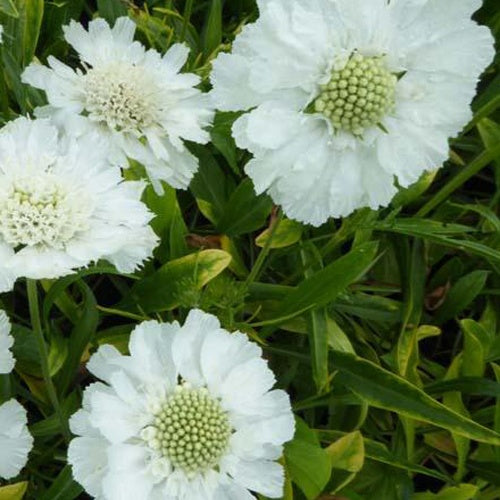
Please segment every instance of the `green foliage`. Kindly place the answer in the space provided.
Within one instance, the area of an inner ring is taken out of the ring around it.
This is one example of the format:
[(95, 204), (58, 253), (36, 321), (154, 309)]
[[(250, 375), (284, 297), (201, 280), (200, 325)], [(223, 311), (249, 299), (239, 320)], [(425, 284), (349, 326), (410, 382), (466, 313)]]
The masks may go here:
[[(99, 264), (61, 280), (44, 282), (40, 296), (43, 327), (57, 406), (43, 380), (43, 365), (30, 322), (24, 283), (20, 283), (13, 294), (2, 296), (3, 305), (14, 322), (16, 376), (0, 376), (0, 400), (16, 395), (26, 403), (36, 444), (28, 466), (10, 486), (0, 486), (0, 499), (70, 500), (85, 497), (65, 461), (66, 446), (64, 430), (70, 415), (80, 407), (82, 388), (92, 380), (83, 365), (98, 346), (109, 342), (125, 353), (130, 332), (139, 321), (183, 319), (191, 306), (217, 313), (225, 328), (243, 331), (261, 345), (277, 378), (277, 385), (289, 392), (297, 418), (297, 436), (285, 446), (286, 500), (322, 499), (379, 500), (494, 500), (500, 498), (500, 66), (498, 58), (481, 81), (472, 121), (451, 144), (450, 160), (442, 171), (426, 173), (417, 184), (400, 191), (389, 208), (377, 212), (366, 209), (317, 229), (283, 218), (267, 195), (258, 195), (243, 171), (249, 155), (237, 149), (230, 134), (236, 113), (217, 113), (210, 146), (188, 145), (200, 161), (200, 169), (186, 193), (165, 186), (162, 195), (148, 187), (143, 199), (155, 216), (152, 225), (161, 241), (153, 260), (132, 276), (119, 275), (111, 266)], [(140, 41), (163, 52), (175, 42), (185, 42), (192, 48), (187, 68), (201, 76), (206, 90), (211, 60), (232, 41), (242, 24), (256, 17), (255, 0), (146, 1), (110, 0), (0, 0), (0, 21), (5, 30), (0, 56), (0, 112), (3, 123), (44, 103), (44, 96), (20, 83), (20, 72), (35, 57), (44, 61), (49, 53), (73, 63), (72, 55), (61, 39), (61, 27), (71, 18), (85, 21), (97, 15), (110, 21), (127, 14), (137, 22)], [(500, 9), (497, 1), (488, 0), (478, 16), (491, 27), (500, 43)]]

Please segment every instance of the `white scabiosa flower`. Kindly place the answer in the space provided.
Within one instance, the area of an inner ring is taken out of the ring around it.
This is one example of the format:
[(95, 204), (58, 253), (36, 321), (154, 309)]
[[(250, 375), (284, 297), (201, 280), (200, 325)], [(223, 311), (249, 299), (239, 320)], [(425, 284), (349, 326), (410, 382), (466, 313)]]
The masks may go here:
[(250, 110), (234, 123), (233, 134), (239, 146), (252, 152), (254, 157), (245, 168), (259, 193), (266, 190), (290, 217), (318, 226), (331, 217), (347, 216), (357, 208), (386, 206), (397, 191), (396, 182), (405, 187), (417, 180), (424, 171), (438, 168), (448, 157), (448, 138), (456, 135), (471, 118), (470, 104), (474, 96), (479, 76), (494, 57), (493, 38), (488, 29), (473, 22), (470, 17), (481, 5), (481, 0), (390, 0), (258, 0), (260, 16), (256, 23), (246, 26), (236, 40), (231, 54), (220, 54), (214, 63), (212, 77), (214, 101), (219, 109), (229, 111)]
[(57, 129), (46, 120), (33, 120), (21, 118), (11, 122), (0, 131), (0, 291), (9, 291), (18, 277), (37, 279), (51, 279), (60, 277), (100, 259), (108, 260), (122, 272), (132, 272), (146, 259), (150, 257), (158, 239), (148, 224), (152, 216), (140, 199), (145, 184), (138, 182), (124, 182), (119, 169), (110, 165), (107, 159), (107, 147), (102, 139), (91, 134), (79, 139), (59, 138)]
[(271, 498), (282, 498), (284, 479), (283, 468), (275, 461), (281, 456), (283, 444), (292, 438), (294, 433), (294, 421), (288, 395), (280, 390), (271, 390), (275, 382), (274, 376), (261, 356), (261, 349), (241, 333), (230, 333), (222, 329), (216, 317), (193, 309), (182, 327), (177, 323), (163, 324), (153, 321), (142, 323), (132, 333), (129, 345), (130, 356), (123, 356), (111, 345), (102, 346), (92, 357), (87, 366), (91, 373), (105, 382), (90, 385), (84, 393), (83, 408), (74, 415), (70, 422), (72, 431), (79, 436), (70, 443), (68, 456), (75, 478), (92, 496), (109, 500), (250, 500), (256, 498), (250, 491), (257, 492)]
[(29, 432), (27, 426), (27, 415), (25, 410), (20, 403), (12, 399), (0, 405), (0, 478), (6, 479), (10, 479), (18, 475), (27, 462), (28, 455), (33, 445), (33, 438)]
[(11, 372), (16, 364), (11, 350), (14, 340), (11, 334), (11, 325), (7, 315), (4, 311), (0, 310), (0, 374), (7, 374)]
[(163, 57), (155, 50), (146, 50), (139, 42), (133, 41), (136, 25), (131, 19), (118, 18), (112, 30), (105, 20), (99, 19), (89, 22), (88, 31), (74, 21), (64, 28), (65, 38), (79, 54), (82, 68), (74, 70), (51, 56), (48, 60), (50, 68), (37, 64), (30, 65), (23, 74), (23, 81), (46, 92), (49, 105), (36, 111), (38, 117), (49, 116), (65, 130), (78, 135), (93, 129), (104, 135), (113, 146), (112, 159), (121, 166), (126, 165), (126, 157), (139, 161), (145, 166), (152, 180), (158, 188), (158, 180), (163, 180), (176, 188), (186, 188), (198, 167), (198, 160), (186, 149), (185, 140), (203, 143), (209, 142), (209, 133), (203, 129), (211, 124), (213, 117), (210, 98), (196, 88), (201, 79), (192, 73), (179, 73), (188, 58), (189, 49), (183, 44), (173, 45)]

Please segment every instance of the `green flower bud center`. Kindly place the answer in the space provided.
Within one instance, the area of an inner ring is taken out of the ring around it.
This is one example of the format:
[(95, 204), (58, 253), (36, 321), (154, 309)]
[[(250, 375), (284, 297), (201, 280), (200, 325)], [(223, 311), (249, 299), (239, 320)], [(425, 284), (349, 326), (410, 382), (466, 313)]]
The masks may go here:
[(227, 448), (232, 431), (228, 416), (217, 399), (211, 397), (206, 389), (193, 389), (179, 386), (177, 391), (169, 397), (161, 409), (156, 415), (152, 427), (148, 428), (149, 443), (152, 448), (158, 450), (171, 464), (175, 468), (180, 468), (186, 472), (191, 473), (204, 471), (216, 467)]
[(336, 130), (343, 130), (356, 135), (361, 135), (365, 129), (379, 124), (384, 116), (391, 112), (395, 104), (395, 92), (397, 77), (389, 71), (381, 57), (366, 57), (354, 52), (342, 70), (333, 70), (330, 82), (322, 86), (320, 94), (313, 103), (314, 111), (321, 113), (328, 118)]

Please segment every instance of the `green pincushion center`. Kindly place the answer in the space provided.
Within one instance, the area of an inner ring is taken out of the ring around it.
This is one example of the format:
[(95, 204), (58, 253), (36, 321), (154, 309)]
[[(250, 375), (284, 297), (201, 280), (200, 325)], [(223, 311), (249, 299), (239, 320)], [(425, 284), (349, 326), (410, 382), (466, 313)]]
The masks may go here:
[(148, 428), (148, 440), (151, 447), (160, 451), (163, 456), (168, 459), (172, 466), (188, 472), (199, 472), (216, 467), (220, 459), (227, 449), (232, 431), (228, 416), (217, 399), (211, 397), (206, 388), (196, 389), (179, 386), (175, 392), (170, 396), (156, 415), (152, 426)]
[(330, 81), (321, 87), (321, 92), (313, 103), (314, 111), (321, 113), (329, 119), (334, 129), (346, 131), (359, 136), (368, 128), (379, 124), (383, 117), (393, 109), (395, 102), (395, 92), (397, 77), (387, 69), (383, 57), (367, 57), (354, 52), (342, 70), (333, 70)]

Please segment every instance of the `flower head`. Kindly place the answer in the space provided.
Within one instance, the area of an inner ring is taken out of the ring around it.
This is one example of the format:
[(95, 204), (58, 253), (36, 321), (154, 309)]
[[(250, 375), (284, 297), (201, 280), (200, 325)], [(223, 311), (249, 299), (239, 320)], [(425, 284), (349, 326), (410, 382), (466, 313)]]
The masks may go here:
[(33, 438), (29, 432), (27, 426), (27, 415), (25, 409), (16, 400), (12, 399), (0, 405), (0, 478), (10, 479), (18, 475), (27, 462), (28, 455), (33, 445)]
[(91, 495), (109, 500), (147, 499), (191, 500), (254, 499), (249, 490), (274, 498), (282, 498), (284, 480), (282, 467), (275, 462), (282, 454), (282, 445), (293, 437), (294, 421), (288, 396), (282, 390), (271, 390), (276, 380), (261, 356), (261, 349), (241, 333), (230, 333), (222, 329), (216, 317), (193, 309), (182, 327), (177, 323), (163, 324), (153, 321), (142, 323), (132, 333), (129, 345), (130, 356), (124, 356), (111, 346), (102, 346), (88, 363), (88, 369), (105, 383), (98, 382), (88, 387), (84, 393), (83, 408), (73, 416), (70, 423), (72, 430), (77, 436), (70, 444), (68, 457), (75, 477)]
[(64, 28), (65, 38), (79, 54), (82, 68), (74, 70), (52, 57), (48, 61), (50, 68), (37, 64), (30, 65), (23, 74), (23, 81), (46, 92), (49, 105), (36, 111), (39, 117), (50, 117), (62, 128), (78, 136), (90, 131), (96, 131), (106, 136), (112, 147), (111, 158), (122, 166), (127, 164), (127, 157), (143, 163), (153, 183), (162, 180), (177, 188), (186, 188), (198, 167), (197, 159), (186, 149), (185, 140), (203, 143), (209, 142), (209, 133), (203, 129), (211, 124), (213, 113), (209, 98), (195, 87), (201, 82), (199, 77), (190, 73), (179, 73), (188, 58), (188, 48), (180, 43), (172, 46), (163, 57), (156, 50), (147, 50), (138, 42), (134, 41), (135, 23), (125, 17), (118, 19), (112, 29), (102, 18), (90, 21), (88, 31), (74, 21)]
[(250, 110), (234, 123), (233, 134), (239, 146), (249, 150), (254, 156), (245, 168), (259, 192), (267, 191), (289, 216), (318, 226), (331, 217), (347, 216), (357, 208), (386, 206), (397, 191), (396, 184), (405, 187), (417, 180), (424, 171), (439, 168), (448, 156), (448, 139), (458, 133), (471, 117), (470, 106), (479, 76), (494, 57), (493, 38), (488, 29), (473, 22), (470, 15), (481, 6), (480, 0), (457, 0), (450, 3), (433, 0), (309, 0), (259, 0), (260, 17), (256, 23), (246, 26), (236, 40), (231, 54), (220, 54), (214, 63), (211, 79), (214, 87), (212, 94), (218, 109), (231, 111)]
[(0, 374), (7, 374), (11, 372), (16, 364), (12, 353), (10, 350), (14, 342), (14, 340), (10, 333), (11, 331), (11, 325), (8, 316), (4, 311), (0, 310)]
[(18, 277), (38, 279), (60, 277), (100, 259), (107, 259), (123, 272), (133, 272), (146, 258), (150, 257), (158, 239), (148, 224), (152, 216), (140, 199), (144, 185), (139, 182), (123, 182), (119, 170), (107, 161), (108, 150), (103, 139), (90, 134), (80, 139), (59, 138), (57, 129), (46, 120), (31, 120), (20, 118), (6, 125), (0, 133), (0, 291), (9, 291)]

